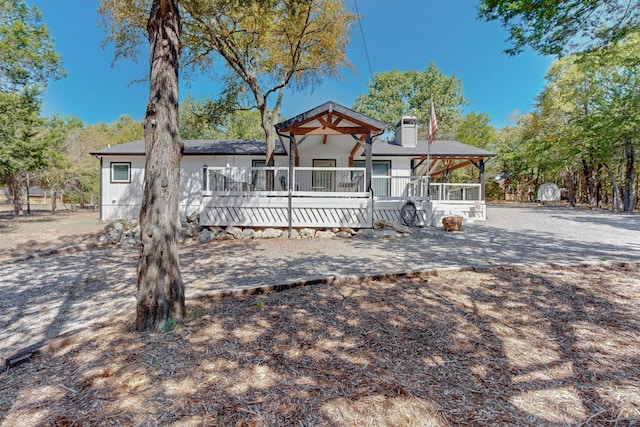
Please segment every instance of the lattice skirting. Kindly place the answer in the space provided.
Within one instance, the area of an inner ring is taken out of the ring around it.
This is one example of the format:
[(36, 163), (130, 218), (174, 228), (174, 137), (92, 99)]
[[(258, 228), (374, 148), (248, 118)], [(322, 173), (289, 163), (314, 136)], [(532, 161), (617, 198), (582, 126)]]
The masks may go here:
[[(207, 201), (200, 214), (200, 224), (208, 226), (226, 226), (230, 225), (243, 226), (272, 227), (285, 227), (289, 226), (288, 209), (289, 201), (287, 197), (258, 197), (256, 198), (212, 198)], [(371, 227), (372, 221), (372, 204), (369, 198), (329, 198), (325, 197), (309, 198), (292, 198), (291, 203), (292, 227), (345, 227), (362, 228)]]

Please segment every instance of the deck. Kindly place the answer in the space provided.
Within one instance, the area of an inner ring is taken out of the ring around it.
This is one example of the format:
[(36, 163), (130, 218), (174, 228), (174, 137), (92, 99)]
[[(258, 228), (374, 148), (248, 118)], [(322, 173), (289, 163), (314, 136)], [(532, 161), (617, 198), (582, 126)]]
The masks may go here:
[(398, 223), (402, 222), (417, 226), (439, 226), (442, 216), (455, 215), (462, 216), (469, 220), (486, 219), (486, 206), (481, 196), (480, 184), (432, 184), (423, 176), (371, 176), (371, 192), (364, 188), (365, 168), (327, 168), (295, 167), (290, 173), (289, 168), (234, 168), (206, 167), (203, 171), (202, 203), (200, 213), (200, 224), (206, 226), (281, 227), (334, 227), (371, 228), (375, 220), (380, 219)]

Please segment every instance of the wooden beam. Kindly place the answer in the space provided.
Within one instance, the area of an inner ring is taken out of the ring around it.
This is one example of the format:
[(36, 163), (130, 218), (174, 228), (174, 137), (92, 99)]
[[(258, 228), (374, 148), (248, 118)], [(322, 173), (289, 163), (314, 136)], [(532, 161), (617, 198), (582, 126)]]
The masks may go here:
[(350, 153), (349, 160), (349, 167), (353, 167), (354, 161), (354, 157), (359, 149), (361, 148), (361, 144), (360, 143), (356, 143), (352, 149)]
[(454, 165), (452, 164), (452, 160), (448, 160), (448, 164), (445, 164), (445, 168), (440, 169), (431, 173), (431, 176), (436, 176), (441, 175), (448, 171), (450, 172), (460, 168), (465, 167), (471, 164), (471, 160), (464, 161), (460, 163)]
[(297, 128), (291, 130), (291, 134), (298, 135), (340, 135), (351, 134), (362, 135), (368, 133), (368, 129), (361, 127), (337, 127), (333, 128), (327, 127), (303, 128)]

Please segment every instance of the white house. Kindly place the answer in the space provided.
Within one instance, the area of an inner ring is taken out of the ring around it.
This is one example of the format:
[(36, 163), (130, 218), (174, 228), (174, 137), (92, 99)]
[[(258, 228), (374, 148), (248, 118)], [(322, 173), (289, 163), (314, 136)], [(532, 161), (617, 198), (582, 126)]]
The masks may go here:
[[(417, 139), (417, 119), (405, 116), (398, 125), (394, 140), (389, 141), (380, 139), (385, 127), (383, 123), (332, 102), (328, 102), (275, 126), (278, 136), (275, 151), (275, 167), (265, 168), (265, 141), (229, 140), (185, 140), (180, 175), (180, 210), (182, 218), (197, 211), (201, 225), (215, 226), (328, 227), (347, 226), (357, 228), (369, 228), (378, 218), (418, 225), (439, 225), (441, 217), (453, 214), (463, 216), (469, 220), (486, 218), (486, 206), (484, 200), (484, 163), (495, 154), (459, 142), (439, 140), (432, 144)], [(136, 141), (93, 152), (101, 161), (101, 220), (138, 217), (142, 195), (145, 155), (144, 141)], [(429, 182), (430, 178), (448, 175), (452, 170), (469, 165), (479, 168), (480, 183), (454, 184)]]

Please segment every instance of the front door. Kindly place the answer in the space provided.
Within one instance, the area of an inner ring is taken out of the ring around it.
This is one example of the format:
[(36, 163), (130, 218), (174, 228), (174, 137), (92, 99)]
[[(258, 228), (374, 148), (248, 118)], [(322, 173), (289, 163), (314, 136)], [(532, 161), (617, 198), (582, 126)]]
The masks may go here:
[[(335, 171), (320, 171), (314, 170), (312, 178), (312, 191), (334, 191), (334, 179)], [(336, 159), (313, 159), (313, 168), (336, 168)]]

